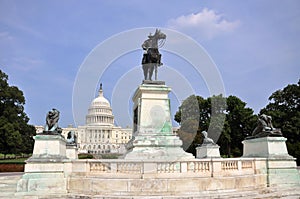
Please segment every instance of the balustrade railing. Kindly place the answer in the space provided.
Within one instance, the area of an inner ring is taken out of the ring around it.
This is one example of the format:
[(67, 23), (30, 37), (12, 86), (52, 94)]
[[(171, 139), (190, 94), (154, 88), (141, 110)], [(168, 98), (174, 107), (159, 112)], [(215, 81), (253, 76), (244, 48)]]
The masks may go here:
[(197, 159), (189, 161), (161, 162), (163, 161), (139, 161), (117, 160), (98, 160), (86, 161), (87, 164), (89, 164), (89, 168), (87, 172), (98, 173), (115, 173), (132, 174), (159, 173), (157, 174), (195, 173), (203, 174), (206, 176), (211, 174), (211, 176), (220, 175), (225, 171), (227, 175), (229, 171), (237, 174), (244, 171), (248, 173), (254, 172), (255, 164), (254, 160), (240, 159), (235, 159)]
[(157, 163), (157, 173), (180, 173), (181, 171), (181, 166), (180, 162), (170, 162), (172, 163), (164, 162), (161, 162)]
[(200, 161), (202, 162), (196, 161), (192, 161), (194, 162), (188, 162), (187, 165), (188, 165), (187, 167), (187, 171), (190, 172), (199, 173), (210, 172), (211, 162), (207, 161)]
[(120, 162), (118, 163), (117, 164), (117, 173), (142, 173), (143, 168), (143, 164), (139, 162)]
[(93, 163), (90, 163), (90, 172), (97, 172), (106, 173), (110, 173), (111, 171), (111, 167), (110, 163), (95, 162), (91, 162)]
[(229, 161), (222, 161), (221, 163), (221, 167), (223, 171), (232, 170), (238, 170), (238, 161), (231, 160)]

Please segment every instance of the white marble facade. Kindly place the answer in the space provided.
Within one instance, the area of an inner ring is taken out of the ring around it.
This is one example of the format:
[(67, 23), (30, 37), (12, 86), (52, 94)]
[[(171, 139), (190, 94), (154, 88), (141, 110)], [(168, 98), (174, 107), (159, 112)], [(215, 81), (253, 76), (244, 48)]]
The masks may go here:
[[(119, 153), (121, 154), (126, 152), (125, 146), (132, 137), (132, 128), (128, 127), (124, 128), (114, 125), (114, 116), (109, 101), (104, 97), (102, 88), (100, 88), (98, 95), (91, 103), (88, 109), (88, 113), (86, 116), (86, 124), (82, 126), (74, 127), (71, 125), (65, 128), (62, 128), (62, 134), (66, 139), (68, 132), (73, 131), (76, 133), (79, 150), (79, 153), (103, 154), (106, 153)], [(35, 126), (37, 133), (41, 133), (45, 128), (42, 126)]]

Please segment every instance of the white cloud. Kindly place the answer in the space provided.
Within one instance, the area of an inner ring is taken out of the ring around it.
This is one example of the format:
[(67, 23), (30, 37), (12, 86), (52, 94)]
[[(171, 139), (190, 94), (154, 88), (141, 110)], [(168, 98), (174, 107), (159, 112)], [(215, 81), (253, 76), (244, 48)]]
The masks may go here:
[(216, 36), (226, 33), (234, 31), (239, 25), (241, 23), (237, 20), (238, 21), (230, 21), (226, 20), (222, 14), (217, 14), (214, 10), (210, 10), (206, 8), (205, 7), (202, 11), (195, 14), (194, 13), (187, 15), (183, 15), (176, 18), (168, 21), (168, 27), (174, 29), (192, 34), (193, 34), (193, 37), (195, 33), (199, 36), (203, 37), (206, 39), (210, 39)]
[(11, 36), (9, 32), (5, 31), (4, 32), (0, 32), (0, 41), (9, 41), (14, 39), (13, 36)]
[(37, 58), (23, 57), (17, 57), (12, 59), (10, 65), (16, 69), (19, 70), (26, 72), (30, 72), (36, 70), (36, 69), (41, 67), (45, 62), (42, 60)]

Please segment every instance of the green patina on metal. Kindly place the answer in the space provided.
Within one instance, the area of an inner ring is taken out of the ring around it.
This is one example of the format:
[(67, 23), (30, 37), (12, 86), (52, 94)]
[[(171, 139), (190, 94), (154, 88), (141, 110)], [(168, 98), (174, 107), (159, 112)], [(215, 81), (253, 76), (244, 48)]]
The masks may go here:
[(163, 127), (160, 132), (164, 133), (168, 133), (171, 132), (172, 126), (170, 122), (168, 121), (166, 122), (165, 122)]

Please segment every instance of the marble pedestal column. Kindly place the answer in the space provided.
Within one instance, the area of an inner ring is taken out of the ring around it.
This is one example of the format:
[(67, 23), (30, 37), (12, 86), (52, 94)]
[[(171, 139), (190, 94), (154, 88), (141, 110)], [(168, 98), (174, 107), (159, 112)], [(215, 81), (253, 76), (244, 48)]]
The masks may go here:
[(161, 159), (166, 160), (177, 160), (194, 159), (193, 155), (185, 152), (182, 148), (182, 142), (178, 137), (173, 134), (172, 129), (170, 106), (170, 101), (168, 94), (171, 90), (171, 88), (166, 86), (163, 82), (150, 82), (148, 83), (144, 83), (137, 88), (133, 97), (134, 106), (133, 107), (134, 116), (133, 120), (134, 124), (133, 134), (133, 138), (128, 145), (128, 152), (125, 156), (125, 159), (138, 160), (157, 160)]

